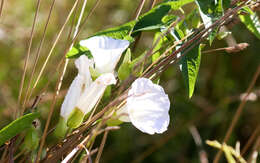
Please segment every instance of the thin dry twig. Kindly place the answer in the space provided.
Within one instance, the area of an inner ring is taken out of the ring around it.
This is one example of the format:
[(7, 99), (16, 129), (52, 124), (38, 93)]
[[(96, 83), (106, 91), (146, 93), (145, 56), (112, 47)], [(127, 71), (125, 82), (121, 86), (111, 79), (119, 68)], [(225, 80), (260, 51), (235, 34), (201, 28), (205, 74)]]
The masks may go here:
[(79, 1), (80, 0), (75, 0), (75, 1), (71, 9), (70, 10), (70, 11), (65, 20), (65, 21), (62, 26), (55, 40), (52, 45), (52, 46), (42, 67), (39, 74), (38, 75), (36, 80), (33, 86), (32, 91), (35, 89), (38, 83), (40, 78), (41, 78), (43, 71), (44, 71), (47, 64), (51, 56), (53, 51), (61, 36), (61, 34), (62, 34), (65, 27), (69, 20), (77, 5)]
[(260, 126), (259, 124), (252, 134), (246, 144), (243, 148), (241, 152), (241, 155), (244, 155), (252, 144), (255, 139), (260, 131)]
[(84, 156), (81, 162), (82, 163), (87, 163), (88, 159), (89, 161), (89, 163), (92, 163), (92, 160), (91, 155), (95, 154), (98, 150), (98, 148), (95, 149), (90, 152), (84, 147), (84, 149), (85, 149), (87, 154), (86, 154), (85, 158)]
[[(50, 8), (46, 23), (44, 27), (44, 31), (42, 36), (41, 39), (40, 43), (37, 50), (36, 55), (34, 62), (33, 68), (31, 73), (29, 81), (27, 86), (26, 93), (24, 100), (23, 107), (22, 105), (22, 110), (21, 114), (23, 114), (26, 104), (27, 104), (29, 99), (30, 99), (32, 92), (33, 91), (30, 91), (32, 81), (36, 68), (40, 55), (42, 47), (44, 43), (46, 35), (47, 30), (50, 20), (51, 16), (54, 6), (56, 0), (53, 0), (51, 5)], [(29, 93), (29, 97), (28, 95)]]
[(255, 152), (259, 150), (260, 146), (260, 136), (258, 136), (255, 143), (249, 158), (248, 161), (249, 162), (251, 163), (252, 161), (252, 160), (256, 159), (257, 155), (255, 155)]
[[(54, 73), (58, 73), (57, 72), (56, 70), (60, 68), (60, 67), (64, 61), (65, 57), (67, 53), (70, 49), (71, 45), (72, 45), (74, 44), (79, 34), (82, 30), (88, 19), (94, 12), (98, 5), (101, 0), (96, 0), (96, 2), (91, 10), (87, 16), (83, 21), (82, 25), (80, 26), (78, 31), (76, 35), (69, 45), (70, 45), (65, 51), (64, 54), (61, 59), (59, 63), (56, 65), (55, 66), (52, 70), (51, 72), (50, 70), (49, 77), (50, 75), (49, 79), (51, 79), (51, 75), (52, 77)], [(52, 80), (49, 80), (45, 87), (39, 92), (43, 92), (42, 93), (46, 91), (47, 88), (51, 81)], [(36, 87), (36, 82), (35, 85)]]
[[(31, 31), (30, 36), (29, 44), (27, 52), (26, 57), (24, 64), (23, 71), (22, 79), (20, 85), (18, 99), (18, 103), (20, 106), (21, 100), (22, 92), (24, 85), (25, 77), (28, 65), (28, 62), (30, 57), (31, 49), (34, 33), (36, 22), (38, 16), (40, 5), (41, 0), (38, 0), (37, 3), (37, 5), (35, 15), (34, 17)], [(19, 108), (17, 108), (15, 113), (15, 117), (19, 116), (17, 115), (18, 111)]]
[[(67, 59), (65, 59), (64, 68), (63, 66), (62, 74), (61, 74), (58, 82), (57, 83), (55, 92), (56, 92), (53, 98), (53, 102), (49, 113), (47, 121), (45, 126), (44, 133), (42, 137), (43, 139), (47, 136), (47, 132), (51, 117), (52, 117), (52, 112), (53, 114), (54, 107), (56, 103), (57, 95), (58, 97), (59, 93), (62, 83), (66, 70), (68, 63), (69, 60)], [(83, 5), (81, 9), (80, 15), (76, 26), (75, 29), (74, 36), (73, 34), (73, 39), (75, 38), (78, 32), (78, 29), (83, 16), (84, 11), (86, 6), (87, 0), (84, 0)], [(42, 148), (44, 144), (44, 140), (43, 141), (42, 139), (41, 143), (39, 151), (40, 151), (38, 154), (42, 152), (41, 151)], [(70, 50), (72, 48), (73, 44), (70, 46)], [(77, 3), (77, 0), (75, 4), (77, 5), (78, 1)], [(74, 4), (73, 8), (75, 6)]]
[(109, 130), (106, 130), (102, 139), (98, 152), (95, 162), (95, 163), (99, 163), (100, 157), (101, 159), (101, 154), (102, 154), (105, 143), (107, 139), (107, 137)]
[(193, 125), (189, 127), (189, 130), (194, 140), (197, 147), (198, 147), (199, 153), (200, 162), (203, 163), (208, 163), (207, 153), (206, 152), (203, 148), (202, 142), (201, 138), (197, 129), (194, 125)]
[(0, 11), (0, 18), (2, 16), (4, 5), (4, 0), (1, 0)]
[[(39, 162), (40, 157), (45, 141), (47, 134), (48, 129), (51, 119), (55, 106), (58, 94), (59, 94), (59, 92), (63, 78), (65, 72), (63, 70), (60, 74), (59, 80), (57, 81), (55, 91), (55, 95), (54, 93), (52, 102), (48, 116), (47, 121), (45, 125), (44, 131), (42, 136), (39, 149), (37, 154), (36, 161), (37, 162)], [(64, 65), (66, 64), (65, 62)]]
[[(250, 93), (256, 82), (256, 80), (257, 80), (260, 73), (260, 65), (259, 65), (250, 83), (248, 89), (247, 87), (246, 95), (243, 99), (238, 107), (238, 108), (234, 116), (230, 125), (224, 138), (223, 143), (226, 143), (230, 137), (231, 134), (240, 116), (247, 101), (247, 99)], [(218, 152), (214, 159), (213, 163), (217, 163), (219, 160), (222, 154), (222, 151), (218, 151)]]
[(235, 46), (221, 48), (208, 50), (201, 52), (204, 54), (206, 54), (219, 51), (224, 51), (228, 53), (236, 53), (244, 50), (250, 45), (247, 43), (241, 43), (234, 45)]
[[(134, 18), (135, 16), (134, 20), (137, 20), (140, 15), (143, 8), (146, 0), (141, 0), (135, 12), (135, 15)], [(133, 27), (129, 33), (129, 35), (130, 37), (132, 33), (134, 28)]]
[(151, 0), (150, 3), (150, 9), (151, 9), (156, 5), (157, 1), (158, 0)]

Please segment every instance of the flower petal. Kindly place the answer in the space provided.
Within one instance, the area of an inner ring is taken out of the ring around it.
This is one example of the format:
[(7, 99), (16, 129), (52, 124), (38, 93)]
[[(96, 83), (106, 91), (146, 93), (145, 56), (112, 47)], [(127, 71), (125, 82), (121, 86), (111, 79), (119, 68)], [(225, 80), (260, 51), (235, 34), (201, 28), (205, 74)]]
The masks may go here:
[(77, 59), (75, 61), (75, 66), (76, 66), (78, 70), (78, 74), (80, 75), (84, 78), (85, 82), (85, 87), (88, 87), (92, 82), (91, 76), (90, 72), (89, 67), (93, 67), (93, 61), (89, 59), (84, 55), (82, 55)]
[(84, 77), (81, 75), (77, 75), (71, 84), (66, 95), (61, 107), (60, 115), (66, 120), (74, 108), (75, 108), (77, 101), (79, 98), (81, 94), (82, 88), (84, 84)]
[(113, 74), (111, 73), (105, 73), (107, 74), (103, 74), (94, 81), (90, 86), (86, 88), (80, 97), (76, 106), (77, 107), (84, 113), (86, 114), (90, 111), (91, 111), (98, 101), (102, 96), (107, 86), (116, 83), (116, 80)]
[(129, 117), (134, 126), (143, 132), (150, 134), (158, 133), (162, 133), (167, 130), (169, 123), (170, 118), (168, 113), (170, 106), (170, 102), (167, 94), (166, 94), (161, 86), (153, 84), (151, 80), (144, 78), (139, 78), (133, 83), (131, 88), (128, 93), (129, 97), (127, 99), (127, 105)]
[(129, 41), (125, 40), (114, 39), (109, 37), (103, 36), (95, 36), (88, 39), (80, 41), (80, 45), (88, 48), (93, 56), (95, 64), (95, 67), (99, 73), (113, 73), (116, 66), (122, 54), (130, 44)]
[(76, 59), (75, 62), (75, 66), (76, 66), (78, 70), (78, 74), (73, 81), (70, 86), (63, 102), (61, 109), (60, 115), (66, 120), (75, 107), (78, 100), (82, 93), (84, 89), (84, 88), (89, 87), (89, 86), (92, 82), (91, 76), (90, 74), (89, 67), (94, 65), (93, 64), (92, 61), (87, 58), (87, 57), (83, 55)]

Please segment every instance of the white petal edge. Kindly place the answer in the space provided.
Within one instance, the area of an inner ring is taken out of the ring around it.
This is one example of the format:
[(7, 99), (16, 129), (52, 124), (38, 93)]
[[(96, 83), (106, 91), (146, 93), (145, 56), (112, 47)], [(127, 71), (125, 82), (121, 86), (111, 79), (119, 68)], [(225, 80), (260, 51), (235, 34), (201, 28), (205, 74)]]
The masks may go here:
[(83, 78), (84, 76), (85, 83), (85, 87), (88, 87), (92, 82), (91, 76), (89, 68), (92, 67), (93, 67), (93, 61), (89, 59), (84, 55), (82, 55), (77, 59), (75, 61), (75, 66), (76, 66), (78, 70), (78, 74), (82, 76)]
[(116, 80), (113, 74), (111, 73), (105, 73), (107, 74), (103, 74), (99, 77), (92, 83), (91, 83), (90, 87), (86, 88), (83, 92), (78, 101), (76, 105), (84, 114), (86, 114), (91, 111), (98, 101), (102, 96), (107, 86), (112, 84), (116, 84)]
[(75, 107), (78, 100), (81, 94), (82, 88), (84, 84), (84, 79), (82, 75), (77, 75), (71, 84), (68, 90), (61, 107), (60, 115), (66, 120), (72, 111)]
[(126, 40), (113, 39), (113, 38), (105, 36), (95, 36), (88, 39), (80, 41), (80, 45), (88, 48), (93, 56), (96, 70), (100, 73), (113, 73), (116, 66), (122, 54), (126, 49), (129, 46), (130, 42)]

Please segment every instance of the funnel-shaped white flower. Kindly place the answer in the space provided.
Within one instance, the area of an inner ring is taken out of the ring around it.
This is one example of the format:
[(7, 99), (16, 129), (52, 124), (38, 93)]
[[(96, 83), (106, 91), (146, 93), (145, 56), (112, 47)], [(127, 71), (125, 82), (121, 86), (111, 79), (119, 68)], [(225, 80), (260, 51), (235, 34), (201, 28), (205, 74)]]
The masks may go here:
[(82, 56), (78, 58), (75, 62), (75, 64), (78, 70), (78, 74), (75, 78), (70, 86), (66, 95), (63, 103), (61, 107), (61, 110), (60, 115), (66, 120), (72, 111), (75, 107), (78, 100), (82, 93), (82, 92), (86, 86), (90, 85), (92, 81), (89, 70), (89, 67), (93, 64), (86, 56), (82, 55)]
[(95, 69), (100, 73), (114, 73), (114, 70), (122, 54), (130, 44), (129, 41), (125, 40), (114, 39), (106, 36), (95, 36), (88, 39), (80, 41), (80, 45), (86, 47), (90, 50), (95, 62)]
[(133, 83), (131, 88), (128, 93), (127, 104), (117, 111), (117, 114), (125, 113), (129, 116), (124, 115), (119, 118), (121, 121), (128, 122), (130, 121), (137, 128), (143, 132), (150, 134), (158, 133), (162, 133), (167, 130), (169, 123), (170, 118), (168, 113), (170, 106), (170, 102), (168, 96), (164, 91), (162, 87), (156, 84), (153, 84), (151, 80), (144, 78), (139, 78)]
[(94, 81), (90, 86), (86, 88), (78, 100), (76, 107), (80, 109), (84, 114), (86, 114), (90, 111), (91, 111), (98, 101), (102, 96), (107, 86), (116, 83), (116, 80), (113, 74), (111, 73), (105, 73), (107, 74), (103, 74)]

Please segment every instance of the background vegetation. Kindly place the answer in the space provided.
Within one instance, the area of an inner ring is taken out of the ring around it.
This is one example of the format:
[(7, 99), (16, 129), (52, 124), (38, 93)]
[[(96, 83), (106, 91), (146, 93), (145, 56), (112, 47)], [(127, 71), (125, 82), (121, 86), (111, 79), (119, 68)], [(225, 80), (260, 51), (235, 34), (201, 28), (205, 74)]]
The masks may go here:
[[(142, 133), (130, 124), (123, 123), (120, 130), (110, 132), (102, 156), (101, 162), (147, 162), (151, 163), (164, 162), (199, 162), (199, 151), (204, 149), (210, 162), (214, 159), (217, 150), (205, 144), (205, 140), (215, 140), (222, 141), (241, 101), (241, 97), (247, 90), (260, 63), (260, 41), (240, 22), (233, 26), (229, 26), (233, 37), (237, 43), (246, 42), (250, 44), (249, 48), (234, 54), (230, 54), (223, 51), (218, 51), (202, 55), (201, 65), (193, 97), (189, 99), (178, 65), (171, 66), (168, 70), (163, 73), (160, 83), (165, 89), (171, 99), (171, 121), (168, 131), (163, 134), (150, 136)], [(0, 47), (1, 51), (0, 60), (0, 129), (14, 120), (15, 109), (18, 108), (17, 102), (25, 57), (27, 52), (31, 29), (37, 1), (25, 0), (21, 1), (10, 0), (5, 1), (0, 21)], [(136, 0), (102, 0), (92, 15), (88, 20), (78, 40), (85, 38), (100, 30), (119, 25), (133, 19), (137, 8), (140, 2)], [(260, 121), (260, 83), (258, 78), (252, 92), (253, 100), (248, 100), (227, 144), (235, 146), (236, 141), (240, 141), (242, 150), (253, 133), (257, 132), (256, 140), (260, 141), (259, 125)], [(57, 73), (49, 77), (48, 72), (53, 71), (57, 63), (64, 53), (66, 42), (70, 28), (67, 26), (57, 45), (44, 74), (32, 97), (36, 96), (46, 85), (50, 81), (46, 93), (37, 109), (41, 112), (42, 124), (46, 121), (52, 98), (57, 78)], [(74, 1), (70, 0), (56, 0), (53, 13), (47, 31), (46, 39), (43, 45), (39, 65), (36, 69), (36, 74), (39, 72), (48, 52)], [(36, 25), (28, 68), (29, 72), (31, 72), (37, 50), (48, 14), (51, 0), (46, 0), (41, 3), (39, 15)], [(61, 103), (68, 87), (76, 75), (73, 60), (70, 60), (69, 67), (66, 73), (59, 98), (55, 108), (54, 118), (51, 122), (52, 128), (57, 122)], [(136, 50), (137, 54), (150, 47), (153, 40), (153, 35), (146, 31), (142, 36)], [(207, 46), (203, 50), (222, 48), (228, 46), (226, 40), (216, 40), (211, 47)], [(202, 147), (198, 147), (194, 141), (194, 128), (198, 131), (202, 141)], [(86, 12), (90, 11), (94, 4), (95, 0), (89, 0), (87, 5)], [(147, 0), (142, 12), (147, 11), (151, 2)], [(187, 12), (195, 6), (187, 5), (183, 9)], [(27, 74), (25, 85), (30, 78)], [(101, 137), (100, 137), (96, 143), (100, 143)], [(248, 150), (247, 154), (253, 151)], [(34, 99), (32, 98), (30, 106)]]

